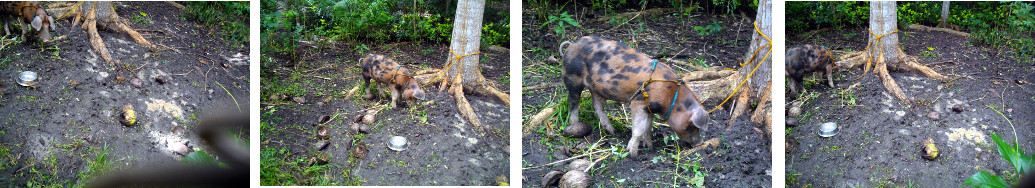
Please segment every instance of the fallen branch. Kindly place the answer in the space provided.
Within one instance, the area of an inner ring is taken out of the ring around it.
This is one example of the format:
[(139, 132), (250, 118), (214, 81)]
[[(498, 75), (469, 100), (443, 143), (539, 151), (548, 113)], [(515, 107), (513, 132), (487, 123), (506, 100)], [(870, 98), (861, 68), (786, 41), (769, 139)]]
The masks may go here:
[(563, 84), (558, 82), (554, 82), (554, 83), (541, 84), (536, 86), (530, 86), (522, 88), (522, 91), (536, 90), (550, 88), (558, 87), (563, 85)]
[(685, 150), (684, 152), (680, 153), (680, 155), (684, 156), (695, 153), (703, 149), (708, 146), (714, 147), (719, 145), (720, 143), (721, 145), (721, 140), (718, 138), (713, 138), (706, 141), (705, 141), (700, 145), (694, 147), (689, 150)]
[(945, 28), (937, 28), (931, 27), (915, 24), (911, 24), (907, 27), (910, 29), (916, 30), (935, 31), (939, 31), (960, 36), (965, 37), (969, 39), (971, 35), (967, 33), (954, 30)]
[[(594, 154), (603, 152), (610, 151), (610, 149), (604, 149), (596, 151), (580, 155), (571, 157), (566, 159), (560, 160), (546, 164), (538, 166), (524, 168), (521, 170), (527, 170), (540, 168), (557, 164), (569, 161)], [(714, 140), (718, 141), (718, 139), (714, 137)]]
[[(530, 119), (526, 125), (525, 130), (534, 130), (538, 126), (545, 122), (546, 119), (555, 112), (555, 110), (552, 106), (548, 108), (544, 109), (535, 115)], [(527, 135), (530, 133), (526, 131), (522, 133), (524, 134), (522, 135)]]

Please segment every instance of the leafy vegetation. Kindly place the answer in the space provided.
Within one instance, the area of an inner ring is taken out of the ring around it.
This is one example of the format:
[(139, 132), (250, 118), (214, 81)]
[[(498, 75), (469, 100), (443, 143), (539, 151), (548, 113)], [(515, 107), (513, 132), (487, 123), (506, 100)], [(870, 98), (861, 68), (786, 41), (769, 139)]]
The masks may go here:
[[(951, 2), (948, 20), (950, 24), (958, 25), (961, 30), (971, 33), (971, 41), (975, 44), (987, 46), (995, 50), (1010, 51), (1021, 57), (1035, 57), (1035, 25), (1035, 2)], [(806, 31), (827, 28), (843, 29), (850, 28), (868, 27), (869, 11), (869, 2), (846, 1), (848, 2), (787, 2), (787, 15), (798, 15), (787, 18), (787, 28), (790, 33), (806, 33)], [(940, 22), (940, 17), (942, 2), (898, 2), (897, 9), (899, 27), (905, 27), (911, 24), (934, 26)]]
[[(993, 133), (991, 135), (997, 146), (997, 150), (1001, 157), (1013, 166), (1015, 171), (1020, 174), (1026, 174), (1032, 172), (1031, 169), (1035, 167), (1035, 155), (1030, 155), (1024, 154), (1020, 147), (1020, 145), (1016, 143), (1012, 145), (1005, 142), (997, 135)], [(964, 182), (964, 185), (983, 188), (994, 187), (1010, 187), (1018, 182), (1008, 182), (999, 176), (993, 175), (986, 171), (981, 171), (974, 174)]]
[[(424, 42), (448, 42), (453, 29), (453, 20), (457, 8), (455, 1), (441, 0), (417, 0), (413, 1), (389, 0), (330, 1), (326, 0), (309, 1), (297, 0), (262, 0), (260, 16), (261, 24), (262, 49), (264, 53), (276, 53), (282, 55), (295, 56), (299, 39), (325, 38), (331, 41), (363, 41), (380, 43), (405, 41)], [(506, 3), (500, 0), (490, 0), (486, 4), (483, 21), (482, 44), (507, 46), (509, 42), (509, 9), (490, 5)]]
[[(184, 12), (183, 17), (190, 20), (198, 21), (209, 27), (217, 27), (224, 31), (223, 37), (231, 44), (241, 46), (248, 42), (249, 34), (249, 25), (248, 21), (249, 15), (249, 2), (245, 1), (189, 1), (183, 3), (186, 8)], [(144, 13), (140, 13), (141, 18), (148, 16)], [(150, 22), (150, 20), (139, 20), (137, 22)], [(136, 14), (132, 19), (137, 20)]]

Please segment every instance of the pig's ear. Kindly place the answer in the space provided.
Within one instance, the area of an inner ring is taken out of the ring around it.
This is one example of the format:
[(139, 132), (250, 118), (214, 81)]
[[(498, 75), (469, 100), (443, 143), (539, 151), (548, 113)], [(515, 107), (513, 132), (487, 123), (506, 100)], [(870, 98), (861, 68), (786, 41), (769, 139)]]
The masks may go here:
[(693, 109), (692, 112), (690, 120), (694, 125), (695, 126), (702, 130), (706, 130), (708, 126), (709, 120), (710, 122), (709, 115), (704, 109), (696, 108), (698, 109)]
[(54, 27), (55, 24), (54, 23), (55, 20), (52, 18), (54, 17), (48, 16), (48, 19), (50, 22), (49, 26), (51, 31), (57, 30)]
[(425, 100), (425, 93), (419, 89), (415, 91), (413, 95), (414, 95), (414, 97), (421, 100)]
[(39, 16), (35, 16), (31, 22), (31, 26), (36, 30), (40, 30), (42, 26), (42, 18)]

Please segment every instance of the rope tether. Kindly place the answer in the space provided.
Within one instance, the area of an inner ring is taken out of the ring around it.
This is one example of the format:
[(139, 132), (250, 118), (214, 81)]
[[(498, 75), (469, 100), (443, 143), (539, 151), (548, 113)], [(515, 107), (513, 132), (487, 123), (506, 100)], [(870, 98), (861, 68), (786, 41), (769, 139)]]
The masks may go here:
[[(768, 58), (772, 51), (772, 42), (770, 38), (764, 34), (758, 29), (757, 22), (754, 23), (756, 32), (765, 38), (769, 42), (756, 49), (749, 61), (739, 64), (742, 66), (746, 65), (754, 60), (760, 50), (767, 47), (771, 47), (770, 48), (767, 53), (761, 60)], [(750, 79), (753, 74), (755, 73), (762, 63), (760, 61), (756, 66), (749, 74), (735, 89), (724, 101), (708, 112), (710, 113), (716, 110), (720, 107), (726, 102), (735, 94), (736, 94), (746, 81)]]
[[(655, 59), (650, 70), (650, 73), (647, 80), (643, 82), (637, 91), (642, 95), (645, 101), (646, 101), (649, 96), (645, 90), (645, 86), (652, 82), (669, 82), (676, 83), (677, 86), (682, 84), (681, 82), (674, 80), (657, 80), (652, 78), (652, 76), (657, 64), (657, 60)], [(667, 119), (678, 97), (678, 87), (674, 96), (673, 94), (673, 99), (669, 109), (664, 116), (665, 119)], [(647, 109), (649, 113), (653, 114), (650, 107), (648, 105)], [(631, 102), (636, 96), (633, 95), (630, 99)]]

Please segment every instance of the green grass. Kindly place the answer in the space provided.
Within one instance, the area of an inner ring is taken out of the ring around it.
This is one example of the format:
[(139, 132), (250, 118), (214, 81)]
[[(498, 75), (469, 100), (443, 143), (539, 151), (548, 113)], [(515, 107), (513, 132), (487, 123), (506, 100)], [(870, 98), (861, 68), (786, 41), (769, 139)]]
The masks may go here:
[(115, 167), (114, 162), (110, 157), (109, 149), (106, 143), (102, 148), (91, 148), (93, 158), (87, 160), (87, 165), (88, 165), (85, 171), (80, 171), (77, 175), (81, 184), (92, 181), (98, 177), (106, 173), (116, 171), (117, 168)]
[(243, 45), (248, 43), (249, 31), (249, 26), (247, 22), (249, 15), (249, 2), (245, 1), (227, 1), (215, 2), (194, 1), (190, 2), (183, 2), (186, 8), (182, 16), (186, 19), (196, 21), (208, 27), (216, 27), (222, 29), (221, 36), (228, 41), (228, 45)]

